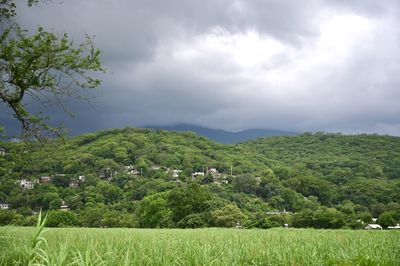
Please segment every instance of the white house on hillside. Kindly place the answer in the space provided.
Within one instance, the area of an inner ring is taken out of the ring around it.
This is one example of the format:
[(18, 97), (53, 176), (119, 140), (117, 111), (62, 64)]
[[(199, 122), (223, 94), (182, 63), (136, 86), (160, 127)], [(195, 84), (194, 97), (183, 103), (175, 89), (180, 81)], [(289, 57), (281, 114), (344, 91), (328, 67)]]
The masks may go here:
[(63, 201), (62, 202), (62, 203), (60, 207), (60, 210), (63, 211), (70, 211), (70, 209), (68, 205)]
[(204, 176), (205, 175), (204, 172), (193, 172), (192, 175), (193, 178), (200, 176)]
[(215, 168), (209, 168), (207, 172), (213, 175), (215, 175), (219, 174), (218, 170)]
[(183, 170), (171, 170), (171, 173), (172, 177), (177, 178), (178, 178), (181, 172), (183, 172)]
[(279, 215), (286, 214), (290, 215), (294, 213), (291, 213), (293, 212), (287, 211), (285, 209), (282, 211), (277, 211), (279, 210), (271, 211), (267, 211), (266, 214), (269, 215)]
[(85, 180), (85, 175), (81, 175), (79, 176), (77, 177), (79, 178), (74, 178), (70, 180), (69, 187), (74, 188), (76, 188), (80, 186), (80, 184), (82, 184)]
[(24, 179), (22, 179), (16, 182), (19, 183), (21, 188), (26, 189), (32, 189), (34, 185), (34, 183), (38, 183), (36, 181), (32, 181)]
[(364, 228), (368, 230), (374, 230), (372, 229), (377, 230), (382, 230), (382, 226), (378, 224), (369, 224)]
[(0, 203), (0, 209), (5, 209), (3, 210), (9, 209), (9, 204), (5, 203)]
[(388, 229), (395, 230), (400, 230), (400, 224), (395, 225), (397, 226), (388, 226)]
[(40, 178), (40, 182), (43, 183), (48, 183), (52, 182), (53, 178), (53, 176), (41, 176)]

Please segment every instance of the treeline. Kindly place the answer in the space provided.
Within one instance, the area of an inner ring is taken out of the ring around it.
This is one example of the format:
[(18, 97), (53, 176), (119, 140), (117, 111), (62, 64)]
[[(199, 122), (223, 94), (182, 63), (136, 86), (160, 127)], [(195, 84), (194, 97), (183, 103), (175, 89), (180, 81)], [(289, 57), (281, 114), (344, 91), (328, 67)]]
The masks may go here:
[(32, 225), (35, 221), (35, 211), (53, 209), (49, 222), (50, 226), (130, 227), (227, 227), (267, 228), (286, 225), (298, 227), (333, 228), (361, 228), (375, 217), (382, 226), (390, 226), (400, 222), (400, 138), (386, 136), (366, 135), (348, 136), (320, 133), (288, 137), (270, 137), (235, 145), (222, 145), (189, 132), (183, 133), (126, 128), (82, 135), (68, 140), (58, 140), (43, 147), (36, 143), (0, 143), (5, 152), (0, 157), (0, 203), (8, 204), (9, 209), (0, 211), (0, 224)]

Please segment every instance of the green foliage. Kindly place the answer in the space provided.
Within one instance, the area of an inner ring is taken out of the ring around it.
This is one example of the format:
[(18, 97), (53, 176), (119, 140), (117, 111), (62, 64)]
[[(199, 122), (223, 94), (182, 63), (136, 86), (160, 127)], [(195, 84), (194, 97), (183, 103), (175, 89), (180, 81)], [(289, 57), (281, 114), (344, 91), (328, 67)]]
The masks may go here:
[(168, 193), (167, 203), (169, 208), (172, 212), (172, 220), (176, 223), (183, 219), (187, 216), (192, 214), (204, 212), (208, 206), (206, 205), (207, 201), (211, 199), (210, 194), (205, 191), (200, 185), (196, 184), (190, 184), (186, 187), (180, 187), (173, 190)]
[(216, 226), (223, 227), (234, 227), (238, 225), (240, 226), (243, 225), (244, 221), (247, 218), (237, 206), (232, 204), (228, 204), (222, 208), (216, 210), (211, 213), (213, 221), (213, 222)]
[[(10, 19), (16, 15), (16, 10), (17, 6), (14, 0), (0, 0), (0, 23), (5, 23), (9, 21), (9, 19)], [(26, 3), (29, 7), (30, 6), (38, 4), (39, 0), (27, 0)]]
[(105, 209), (104, 207), (99, 205), (100, 206), (95, 207), (91, 207), (87, 208), (81, 212), (81, 222), (83, 226), (90, 227), (101, 227), (101, 222)]
[(60, 227), (77, 226), (78, 224), (78, 220), (77, 215), (71, 212), (61, 211), (52, 211), (48, 217), (47, 220), (46, 226), (49, 227)]
[(0, 224), (2, 225), (19, 224), (19, 221), (22, 220), (23, 216), (16, 214), (18, 213), (14, 210), (6, 210), (0, 209)]
[(233, 180), (233, 185), (236, 191), (250, 194), (251, 193), (255, 194), (258, 186), (257, 181), (255, 177), (249, 174), (243, 174), (236, 176)]
[[(0, 201), (9, 203), (12, 210), (23, 210), (14, 213), (16, 218), (3, 219), (2, 224), (31, 224), (31, 211), (52, 209), (57, 210), (63, 201), (77, 217), (79, 225), (91, 227), (188, 227), (231, 226), (232, 222), (221, 213), (226, 205), (236, 205), (245, 217), (238, 219), (247, 227), (269, 228), (283, 225), (282, 220), (266, 215), (267, 211), (276, 210), (293, 212), (285, 222), (298, 227), (333, 228), (347, 227), (359, 228), (358, 219), (369, 223), (372, 217), (379, 217), (382, 213), (393, 211), (398, 213), (400, 209), (400, 181), (389, 174), (387, 165), (393, 165), (400, 152), (400, 140), (395, 137), (362, 135), (358, 136), (345, 136), (330, 134), (320, 134), (289, 137), (271, 137), (237, 145), (222, 145), (192, 134), (141, 129), (127, 128), (97, 132), (64, 140), (55, 140), (47, 145), (45, 153), (39, 143), (1, 143), (7, 154), (0, 157), (0, 167), (2, 175), (0, 182)], [(34, 183), (33, 189), (22, 189), (18, 183), (19, 179), (37, 180), (42, 176), (54, 176), (49, 183)], [(207, 172), (204, 176), (192, 177), (191, 172)], [(184, 170), (176, 177), (173, 170)], [(206, 170), (216, 168), (218, 175)], [(340, 182), (333, 177), (340, 176)], [(78, 181), (83, 175), (85, 181)]]
[(345, 225), (344, 215), (335, 209), (322, 207), (316, 211), (306, 210), (297, 213), (293, 216), (292, 225), (295, 227), (309, 227), (329, 229), (336, 229), (340, 228)]
[[(100, 51), (94, 47), (92, 40), (88, 35), (83, 43), (76, 47), (65, 32), (61, 37), (38, 26), (36, 33), (30, 34), (15, 23), (5, 23), (12, 17), (16, 15), (16, 6), (13, 0), (1, 0), (0, 5), (0, 19), (2, 31), (0, 35), (0, 60), (1, 64), (0, 71), (0, 99), (13, 114), (22, 127), (24, 137), (28, 140), (33, 137), (41, 141), (45, 139), (48, 134), (62, 134), (61, 127), (57, 128), (53, 127), (48, 124), (49, 117), (41, 114), (33, 114), (26, 107), (25, 98), (30, 97), (46, 106), (51, 102), (55, 102), (69, 112), (64, 106), (65, 98), (70, 97), (77, 99), (88, 99), (82, 91), (100, 86), (100, 80), (91, 76), (92, 71), (103, 71), (100, 60)], [(28, 5), (37, 4), (37, 0), (29, 0)]]
[(398, 223), (400, 223), (400, 212), (390, 211), (384, 211), (379, 217), (377, 221), (382, 227), (386, 228), (389, 226), (394, 226)]
[(182, 228), (196, 228), (205, 227), (207, 224), (205, 220), (204, 214), (195, 213), (187, 215), (183, 218), (177, 223), (177, 227)]
[(140, 227), (151, 228), (157, 228), (170, 227), (173, 225), (172, 218), (172, 212), (168, 209), (167, 204), (167, 193), (158, 193), (153, 195), (145, 197), (140, 203), (137, 212), (140, 222)]

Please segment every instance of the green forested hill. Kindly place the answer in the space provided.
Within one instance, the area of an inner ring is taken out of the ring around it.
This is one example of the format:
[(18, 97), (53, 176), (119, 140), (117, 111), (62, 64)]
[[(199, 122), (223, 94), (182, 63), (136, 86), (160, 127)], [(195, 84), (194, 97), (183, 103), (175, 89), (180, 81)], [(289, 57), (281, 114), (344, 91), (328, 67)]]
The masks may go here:
[(334, 183), (339, 184), (343, 181), (339, 176), (375, 178), (400, 178), (400, 137), (369, 135), (358, 135), (354, 136), (335, 134), (317, 133), (315, 134), (305, 134), (301, 136), (283, 137), (263, 138), (240, 145), (249, 149), (257, 153), (286, 164), (295, 164), (300, 163), (315, 173), (327, 177)]
[[(43, 147), (37, 144), (11, 143), (1, 143), (6, 153), (0, 157), (0, 202), (9, 204), (9, 210), (0, 211), (0, 223), (30, 224), (33, 220), (32, 211), (54, 209), (50, 222), (52, 226), (68, 225), (99, 226), (162, 227), (242, 226), (268, 228), (286, 223), (298, 227), (337, 228), (345, 226), (355, 228), (362, 227), (362, 221), (369, 223), (372, 217), (379, 217), (380, 224), (387, 226), (400, 221), (400, 138), (396, 137), (369, 135), (346, 136), (337, 134), (318, 133), (287, 137), (269, 137), (234, 145), (219, 144), (190, 132), (183, 133), (126, 128), (87, 134), (62, 141), (58, 140)], [(57, 211), (62, 206), (70, 211)]]
[[(348, 199), (366, 206), (378, 202), (388, 203), (394, 200), (399, 201), (398, 190), (392, 190), (394, 184), (400, 177), (400, 138), (396, 137), (371, 135), (360, 135), (352, 136), (336, 134), (317, 133), (313, 134), (305, 134), (301, 136), (265, 138), (242, 144), (241, 147), (250, 150), (259, 155), (263, 155), (276, 162), (277, 168), (273, 168), (275, 175), (292, 187), (305, 195), (312, 193), (311, 182), (326, 186), (326, 189), (319, 188), (320, 193), (329, 192), (337, 194), (339, 202)], [(332, 203), (330, 199), (326, 199), (321, 194), (319, 198), (323, 203)]]

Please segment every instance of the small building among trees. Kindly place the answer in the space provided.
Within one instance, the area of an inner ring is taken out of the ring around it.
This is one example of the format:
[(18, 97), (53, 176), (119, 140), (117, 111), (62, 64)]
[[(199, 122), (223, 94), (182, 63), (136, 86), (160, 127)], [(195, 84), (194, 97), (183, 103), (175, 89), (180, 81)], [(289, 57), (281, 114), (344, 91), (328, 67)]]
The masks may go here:
[(400, 224), (399, 223), (395, 226), (388, 226), (387, 228), (391, 230), (400, 230)]
[(193, 179), (194, 178), (201, 176), (204, 176), (205, 175), (204, 172), (194, 172), (191, 174)]
[(9, 204), (5, 203), (0, 203), (0, 209), (6, 210), (9, 209)]
[(63, 201), (62, 200), (62, 205), (60, 206), (60, 210), (63, 211), (70, 211), (70, 209), (68, 205)]
[(31, 181), (26, 179), (22, 179), (16, 182), (19, 183), (21, 188), (26, 189), (32, 189), (34, 187), (34, 183), (37, 183), (37, 180), (33, 181)]
[(365, 229), (370, 230), (382, 230), (382, 226), (378, 224), (368, 224), (365, 228)]
[(40, 182), (43, 183), (48, 183), (52, 182), (53, 178), (53, 176), (41, 176), (40, 178)]

